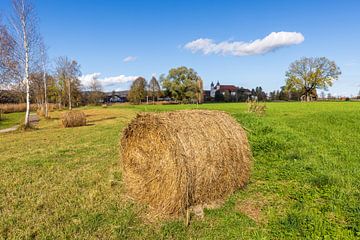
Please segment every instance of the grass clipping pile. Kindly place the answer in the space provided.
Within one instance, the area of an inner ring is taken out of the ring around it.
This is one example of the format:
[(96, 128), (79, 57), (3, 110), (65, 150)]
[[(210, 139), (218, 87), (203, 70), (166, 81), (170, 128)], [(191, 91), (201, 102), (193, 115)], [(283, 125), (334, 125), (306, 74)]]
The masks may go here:
[(221, 202), (236, 190), (243, 187), (249, 180), (251, 164), (251, 155), (245, 131), (231, 116), (224, 112), (200, 110), (183, 110), (172, 112), (139, 114), (125, 129), (121, 140), (123, 177), (128, 195), (137, 201), (148, 205), (152, 216), (163, 218), (170, 217), (178, 217), (188, 215), (190, 209), (201, 206), (207, 206), (217, 202)]
[(67, 112), (62, 115), (62, 125), (65, 127), (72, 127), (85, 126), (86, 124), (86, 116), (84, 112), (76, 110), (72, 110)]

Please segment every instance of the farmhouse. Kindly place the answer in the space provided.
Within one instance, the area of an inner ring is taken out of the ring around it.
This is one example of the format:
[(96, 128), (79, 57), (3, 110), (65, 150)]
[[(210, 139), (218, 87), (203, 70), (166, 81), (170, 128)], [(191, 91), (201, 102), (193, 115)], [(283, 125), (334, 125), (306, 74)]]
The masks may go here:
[(251, 95), (251, 91), (248, 89), (242, 87), (238, 87), (234, 85), (220, 85), (219, 80), (215, 86), (213, 82), (212, 82), (210, 86), (210, 90), (204, 90), (204, 97), (205, 101), (211, 101), (216, 100), (217, 96), (216, 95), (224, 96), (223, 98), (225, 98), (226, 95), (229, 99), (225, 99), (222, 100), (233, 101), (246, 101)]
[(227, 91), (231, 96), (235, 96), (238, 89), (239, 88), (233, 85), (220, 85), (219, 80), (215, 86), (213, 82), (211, 84), (210, 96), (213, 98), (215, 98), (215, 95), (218, 90), (221, 94), (225, 95)]
[(126, 102), (127, 100), (129, 90), (125, 90), (123, 91), (119, 91), (107, 92), (105, 96), (104, 102)]

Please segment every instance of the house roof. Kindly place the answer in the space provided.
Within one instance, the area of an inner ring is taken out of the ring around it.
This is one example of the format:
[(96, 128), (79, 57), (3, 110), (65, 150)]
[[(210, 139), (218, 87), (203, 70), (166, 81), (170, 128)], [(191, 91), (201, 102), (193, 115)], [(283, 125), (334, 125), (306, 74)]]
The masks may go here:
[(220, 85), (220, 89), (219, 87), (220, 92), (228, 91), (233, 92), (237, 91), (238, 87), (237, 87), (233, 85)]
[[(114, 92), (114, 96), (115, 95), (119, 97), (127, 97), (129, 91), (127, 90), (123, 90), (125, 91), (118, 91)], [(107, 97), (111, 97), (113, 94), (113, 92), (107, 92), (106, 95)]]

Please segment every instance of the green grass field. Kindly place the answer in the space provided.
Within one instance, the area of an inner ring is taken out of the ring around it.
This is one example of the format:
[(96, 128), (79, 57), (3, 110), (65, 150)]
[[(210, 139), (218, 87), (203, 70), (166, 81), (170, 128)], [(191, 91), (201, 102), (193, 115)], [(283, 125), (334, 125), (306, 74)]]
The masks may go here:
[(25, 114), (21, 112), (19, 113), (5, 114), (1, 114), (0, 125), (0, 130), (3, 129), (13, 127), (13, 126), (21, 124), (24, 119), (25, 115)]
[[(360, 239), (360, 103), (344, 102), (325, 103), (269, 103), (266, 115), (261, 117), (246, 112), (247, 104), (222, 104), (147, 106), (114, 106), (106, 108), (83, 108), (89, 119), (88, 126), (69, 129), (60, 127), (59, 112), (53, 112), (51, 120), (41, 119), (37, 130), (0, 134), (0, 238), (9, 239), (176, 239)], [(194, 219), (187, 228), (181, 220), (150, 223), (143, 218), (143, 207), (133, 203), (123, 194), (124, 187), (121, 180), (119, 142), (121, 131), (139, 111), (165, 111), (198, 107), (228, 111), (247, 130), (254, 157), (254, 165), (250, 182), (246, 188), (233, 194), (220, 209), (206, 210), (204, 219)]]

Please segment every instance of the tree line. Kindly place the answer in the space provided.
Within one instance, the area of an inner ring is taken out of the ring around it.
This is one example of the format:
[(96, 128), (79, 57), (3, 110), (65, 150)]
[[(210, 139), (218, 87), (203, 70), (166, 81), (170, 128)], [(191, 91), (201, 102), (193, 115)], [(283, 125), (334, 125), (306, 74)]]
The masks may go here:
[[(317, 89), (327, 90), (341, 75), (341, 71), (335, 62), (323, 57), (309, 58), (305, 57), (290, 64), (289, 68), (285, 74), (285, 85), (278, 90), (267, 93), (259, 86), (249, 91), (243, 88), (239, 88), (232, 94), (226, 91), (222, 93), (216, 90), (213, 101), (218, 102), (231, 102), (246, 101), (250, 99), (255, 99), (259, 101), (274, 101), (278, 100), (289, 101), (310, 101), (318, 99)], [(159, 93), (183, 103), (199, 102), (203, 102), (203, 81), (193, 68), (181, 67), (169, 69), (169, 74), (160, 76), (160, 81), (163, 91), (161, 91), (160, 85), (153, 76), (148, 86), (145, 79), (141, 77), (135, 80), (132, 85), (128, 97), (130, 101), (136, 104), (140, 103), (149, 93), (154, 101), (154, 96), (159, 97)]]
[[(43, 107), (46, 117), (48, 117), (48, 102), (56, 103), (61, 107), (67, 107), (70, 109), (74, 106), (84, 103), (84, 99), (88, 102), (95, 101), (94, 98), (99, 97), (98, 93), (102, 91), (100, 83), (95, 79), (90, 84), (88, 88), (92, 90), (92, 94), (83, 97), (81, 83), (79, 79), (81, 75), (81, 68), (78, 62), (65, 56), (58, 57), (54, 61), (50, 61), (47, 55), (47, 48), (44, 40), (40, 32), (36, 10), (31, 0), (12, 0), (12, 12), (7, 16), (9, 20), (7, 24), (0, 20), (0, 89), (2, 89), (1, 102), (26, 102), (27, 105), (24, 124), (25, 128), (29, 126), (30, 102), (37, 103)], [(55, 65), (52, 70), (51, 65)]]
[(148, 84), (143, 77), (138, 77), (132, 84), (128, 96), (128, 100), (134, 104), (138, 104), (145, 100), (149, 102), (149, 97), (152, 102), (157, 100), (161, 97), (167, 97), (175, 100), (182, 103), (201, 103), (203, 100), (203, 81), (194, 69), (181, 66), (183, 67), (174, 68), (170, 69), (167, 75), (163, 74), (160, 76), (159, 81), (153, 76)]

